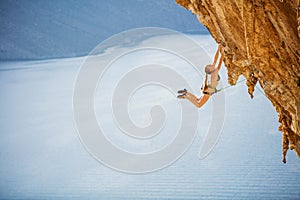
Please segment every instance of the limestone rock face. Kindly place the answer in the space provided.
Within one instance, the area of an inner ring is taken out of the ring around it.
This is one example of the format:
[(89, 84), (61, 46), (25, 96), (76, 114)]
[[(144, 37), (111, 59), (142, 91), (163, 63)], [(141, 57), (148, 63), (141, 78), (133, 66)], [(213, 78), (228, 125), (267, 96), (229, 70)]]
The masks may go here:
[(225, 63), (228, 73), (228, 83), (234, 85), (241, 74), (247, 79), (248, 92), (253, 99), (253, 92), (258, 82), (263, 89), (266, 96), (272, 103), (278, 113), (280, 125), (279, 130), (282, 131), (283, 162), (286, 162), (285, 156), (289, 148), (295, 151), (300, 159), (300, 7), (299, 0), (210, 0), (176, 0), (177, 3), (194, 13), (200, 22), (207, 27), (214, 39), (225, 47)]

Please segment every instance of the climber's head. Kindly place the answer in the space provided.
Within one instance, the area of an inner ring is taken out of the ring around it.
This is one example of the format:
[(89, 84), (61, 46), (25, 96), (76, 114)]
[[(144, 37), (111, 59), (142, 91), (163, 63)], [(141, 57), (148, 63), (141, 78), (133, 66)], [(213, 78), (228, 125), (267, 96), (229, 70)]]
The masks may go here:
[(211, 74), (213, 72), (215, 67), (213, 66), (215, 65), (206, 65), (205, 68), (205, 73), (207, 74)]

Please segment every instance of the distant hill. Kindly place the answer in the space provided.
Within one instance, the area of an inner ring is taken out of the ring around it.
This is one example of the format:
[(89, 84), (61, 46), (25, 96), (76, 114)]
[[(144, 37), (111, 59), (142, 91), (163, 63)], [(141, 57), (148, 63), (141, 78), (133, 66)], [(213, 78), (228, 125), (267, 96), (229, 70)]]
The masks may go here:
[(33, 59), (40, 59), (58, 57), (72, 57), (86, 54), (102, 41), (114, 34), (130, 29), (134, 28), (154, 26), (168, 28), (183, 32), (194, 32), (208, 34), (208, 31), (197, 21), (196, 17), (175, 3), (175, 0), (86, 0), (53, 0), (49, 1), (13, 0), (11, 1), (0, 1), (0, 60)]

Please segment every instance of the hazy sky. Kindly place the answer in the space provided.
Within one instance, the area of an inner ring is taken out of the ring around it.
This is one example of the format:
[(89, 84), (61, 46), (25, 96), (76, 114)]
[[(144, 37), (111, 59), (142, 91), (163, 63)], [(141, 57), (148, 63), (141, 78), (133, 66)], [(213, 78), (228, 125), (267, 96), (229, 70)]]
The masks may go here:
[(98, 44), (102, 41), (113, 35), (133, 28), (150, 27), (163, 27), (172, 29), (183, 32), (189, 32), (208, 33), (205, 27), (200, 24), (192, 13), (184, 8), (176, 4), (174, 0), (159, 0), (154, 1), (142, 0), (129, 0), (125, 1), (113, 0), (86, 0), (43, 1), (31, 0), (25, 1), (17, 0), (0, 2), (0, 60), (29, 59), (57, 57), (72, 57), (86, 54)]

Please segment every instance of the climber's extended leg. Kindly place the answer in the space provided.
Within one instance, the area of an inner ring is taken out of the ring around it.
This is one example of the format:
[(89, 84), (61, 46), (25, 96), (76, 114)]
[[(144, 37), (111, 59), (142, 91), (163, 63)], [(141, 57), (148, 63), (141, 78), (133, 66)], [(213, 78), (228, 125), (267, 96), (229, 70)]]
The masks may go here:
[(191, 102), (197, 107), (199, 106), (199, 99), (194, 95), (188, 92), (185, 94), (185, 98), (189, 100)]
[(203, 95), (199, 98), (198, 98), (194, 95), (192, 93), (186, 92), (185, 94), (179, 95), (176, 97), (186, 99), (190, 101), (192, 103), (198, 108), (199, 108), (205, 104), (209, 98), (210, 95)]

